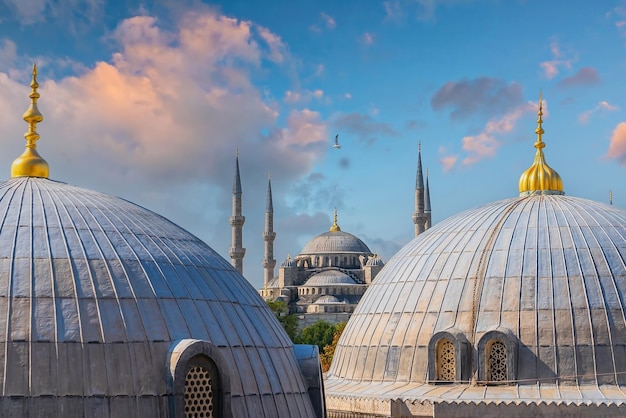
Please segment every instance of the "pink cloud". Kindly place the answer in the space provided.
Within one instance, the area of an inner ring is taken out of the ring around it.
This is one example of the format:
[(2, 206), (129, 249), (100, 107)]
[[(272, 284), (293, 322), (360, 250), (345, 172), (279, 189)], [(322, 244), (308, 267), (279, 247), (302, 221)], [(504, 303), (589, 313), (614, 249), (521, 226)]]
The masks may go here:
[(610, 142), (609, 148), (607, 153), (607, 157), (616, 160), (621, 165), (626, 165), (626, 122), (620, 122), (614, 130), (611, 137)]
[(550, 49), (553, 59), (545, 61), (540, 63), (540, 67), (543, 69), (544, 75), (547, 79), (551, 79), (559, 74), (560, 68), (571, 69), (572, 63), (576, 61), (576, 58), (564, 59), (560, 44), (554, 40), (550, 44)]
[[(498, 137), (513, 131), (520, 117), (527, 113), (536, 111), (537, 107), (536, 103), (528, 102), (517, 107), (499, 118), (493, 118), (488, 121), (482, 131), (476, 135), (469, 135), (462, 138), (461, 143), (461, 147), (466, 155), (460, 162), (464, 165), (472, 165), (484, 159), (494, 157), (501, 144), (501, 140)], [(441, 150), (439, 152), (447, 154), (440, 159), (445, 171), (449, 171), (458, 163), (459, 159), (457, 156), (452, 156)], [(547, 104), (544, 100), (544, 115), (548, 115), (547, 108)]]
[(323, 12), (321, 13), (320, 14), (321, 18), (323, 19), (325, 23), (327, 28), (332, 29), (334, 29), (336, 26), (336, 22), (334, 18), (327, 14)]
[(262, 27), (258, 27), (259, 34), (262, 39), (266, 42), (270, 50), (269, 58), (273, 61), (279, 63), (283, 62), (285, 54), (286, 48), (280, 37), (272, 32), (266, 28)]
[(606, 101), (600, 101), (595, 107), (580, 114), (578, 117), (579, 122), (584, 124), (588, 123), (590, 119), (593, 114), (599, 111), (617, 111), (621, 108), (610, 104)]
[(310, 90), (299, 92), (289, 90), (286, 92), (283, 100), (287, 103), (293, 104), (298, 103), (303, 103), (310, 102), (312, 98), (319, 100), (324, 98), (324, 91), (320, 89), (310, 91)]
[(450, 172), (455, 165), (456, 165), (458, 158), (458, 156), (451, 155), (448, 155), (441, 157), (439, 161), (442, 164), (443, 170), (446, 173)]
[(362, 35), (361, 39), (363, 43), (367, 45), (371, 45), (374, 41), (374, 39), (373, 34), (369, 33), (370, 32), (366, 32)]
[(558, 88), (568, 88), (578, 86), (590, 86), (600, 84), (601, 80), (598, 74), (597, 70), (592, 67), (583, 67), (575, 74), (569, 77), (567, 77), (558, 82), (556, 86)]

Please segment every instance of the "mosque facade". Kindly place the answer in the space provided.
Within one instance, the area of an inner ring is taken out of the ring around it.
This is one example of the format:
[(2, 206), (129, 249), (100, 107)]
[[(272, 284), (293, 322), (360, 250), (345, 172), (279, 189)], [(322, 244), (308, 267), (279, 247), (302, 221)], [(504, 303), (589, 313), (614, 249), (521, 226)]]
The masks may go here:
[(546, 163), (543, 150), (542, 103), (540, 98), (535, 160), (519, 179), (520, 196), (484, 205), (444, 220), (411, 241), (389, 260), (362, 298), (340, 338), (325, 384), (328, 417), (345, 418), (368, 417), (534, 417), (539, 416), (584, 417), (618, 417), (626, 414), (626, 212), (614, 206), (565, 195), (560, 175)]
[[(384, 266), (384, 262), (358, 237), (342, 230), (338, 224), (337, 210), (335, 209), (333, 223), (328, 231), (315, 237), (292, 259), (290, 255), (278, 268), (278, 276), (274, 276), (273, 242), (277, 234), (273, 230), (273, 208), (271, 188), (271, 181), (269, 181), (267, 198), (264, 239), (265, 243), (264, 274), (264, 287), (257, 292), (266, 300), (281, 300), (287, 303), (291, 312), (297, 315), (300, 327), (305, 327), (321, 320), (331, 323), (346, 322), (354, 311), (362, 296)], [(421, 158), (421, 150), (419, 148), (415, 192), (415, 211), (412, 217), (415, 227), (415, 236), (421, 234), (431, 226), (431, 211), (428, 178), (424, 181)], [(239, 175), (237, 164), (235, 178), (236, 183)]]
[[(0, 366), (0, 417), (177, 417), (325, 417), (323, 387), (317, 346), (294, 346), (266, 304), (239, 272), (205, 243), (163, 217), (123, 199), (49, 180), (49, 164), (37, 153), (37, 124), (44, 119), (37, 107), (39, 93), (34, 66), (30, 106), (23, 117), (28, 124), (26, 151), (11, 166), (11, 178), (0, 183)], [(232, 225), (243, 225), (243, 219), (236, 218)], [(237, 257), (244, 254), (236, 250), (231, 253)]]

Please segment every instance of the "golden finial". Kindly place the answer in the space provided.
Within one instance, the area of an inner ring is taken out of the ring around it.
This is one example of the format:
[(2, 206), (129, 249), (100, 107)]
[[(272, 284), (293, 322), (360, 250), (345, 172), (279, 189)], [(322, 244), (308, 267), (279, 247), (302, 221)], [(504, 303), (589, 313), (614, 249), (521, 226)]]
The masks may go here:
[(543, 151), (545, 144), (542, 140), (542, 135), (545, 133), (542, 127), (543, 105), (542, 94), (540, 90), (537, 126), (535, 132), (537, 135), (537, 140), (534, 145), (537, 151), (532, 165), (521, 175), (519, 182), (519, 191), (521, 196), (536, 194), (556, 194), (560, 195), (564, 194), (562, 181), (560, 175), (546, 163)]
[(36, 79), (37, 73), (36, 64), (33, 64), (32, 79), (30, 86), (32, 90), (30, 94), (31, 104), (27, 110), (23, 115), (23, 119), (29, 124), (28, 132), (24, 134), (26, 141), (26, 148), (22, 155), (13, 161), (11, 168), (11, 177), (36, 177), (49, 178), (49, 168), (48, 164), (38, 153), (36, 149), (36, 141), (41, 137), (36, 131), (36, 125), (43, 121), (43, 116), (39, 111), (37, 105), (37, 101), (41, 95), (36, 91), (39, 86)]
[(330, 232), (336, 232), (341, 230), (337, 222), (337, 210), (335, 207), (334, 214), (334, 220), (333, 224), (330, 228)]

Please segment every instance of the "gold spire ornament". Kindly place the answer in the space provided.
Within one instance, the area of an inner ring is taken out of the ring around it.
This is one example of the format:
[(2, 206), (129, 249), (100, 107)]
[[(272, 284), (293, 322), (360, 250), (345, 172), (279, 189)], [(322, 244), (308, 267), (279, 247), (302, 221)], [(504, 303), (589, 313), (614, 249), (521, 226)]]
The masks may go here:
[(23, 119), (29, 124), (28, 132), (24, 134), (26, 141), (26, 148), (22, 155), (13, 161), (11, 168), (11, 177), (34, 177), (49, 178), (49, 168), (48, 164), (38, 153), (36, 147), (36, 142), (40, 137), (36, 130), (36, 125), (43, 121), (43, 116), (39, 111), (37, 105), (37, 101), (41, 95), (36, 91), (39, 86), (36, 79), (37, 73), (36, 64), (33, 64), (32, 79), (30, 86), (32, 90), (30, 94), (31, 104), (27, 110), (23, 115)]
[(341, 231), (341, 230), (337, 222), (337, 210), (335, 207), (334, 214), (334, 220), (333, 224), (330, 228), (330, 232), (334, 232)]
[(545, 133), (542, 127), (543, 105), (542, 96), (540, 91), (537, 127), (535, 131), (537, 135), (537, 140), (533, 146), (537, 149), (533, 163), (521, 176), (519, 182), (519, 188), (520, 196), (524, 196), (536, 194), (552, 194), (563, 195), (563, 185), (560, 175), (546, 163), (543, 151), (545, 144), (542, 140), (542, 135)]

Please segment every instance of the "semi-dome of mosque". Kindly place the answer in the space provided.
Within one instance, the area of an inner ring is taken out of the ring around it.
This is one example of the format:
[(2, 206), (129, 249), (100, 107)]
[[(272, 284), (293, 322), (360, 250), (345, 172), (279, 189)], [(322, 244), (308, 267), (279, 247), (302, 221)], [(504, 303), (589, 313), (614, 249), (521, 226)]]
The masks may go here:
[[(564, 195), (561, 178), (544, 162), (540, 107), (536, 146), (537, 152), (533, 166), (520, 178), (520, 196), (475, 208), (441, 222), (407, 244), (392, 257), (363, 296), (338, 343), (326, 384), (329, 416), (358, 417), (356, 412), (386, 416), (576, 416), (624, 416), (626, 397), (626, 211), (601, 203)], [(342, 414), (348, 404), (350, 413)]]
[(336, 212), (334, 222), (328, 232), (323, 233), (315, 237), (305, 245), (300, 254), (302, 256), (339, 253), (344, 254), (354, 253), (361, 254), (372, 254), (367, 245), (359, 238), (349, 233), (342, 231), (337, 223)]
[(357, 284), (353, 278), (339, 270), (325, 270), (311, 276), (302, 286), (325, 286), (348, 285), (355, 285)]
[(317, 416), (308, 392), (316, 390), (305, 383), (292, 343), (262, 299), (240, 274), (204, 242), (161, 216), (125, 200), (48, 179), (48, 165), (36, 152), (36, 124), (43, 119), (37, 110), (36, 73), (34, 69), (30, 108), (23, 118), (29, 123), (28, 150), (12, 165), (13, 178), (0, 183), (0, 321), (2, 328), (0, 372), (2, 416), (124, 417)]
[(332, 295), (324, 295), (315, 301), (314, 304), (318, 305), (323, 304), (332, 304), (345, 303), (340, 300), (336, 297)]

